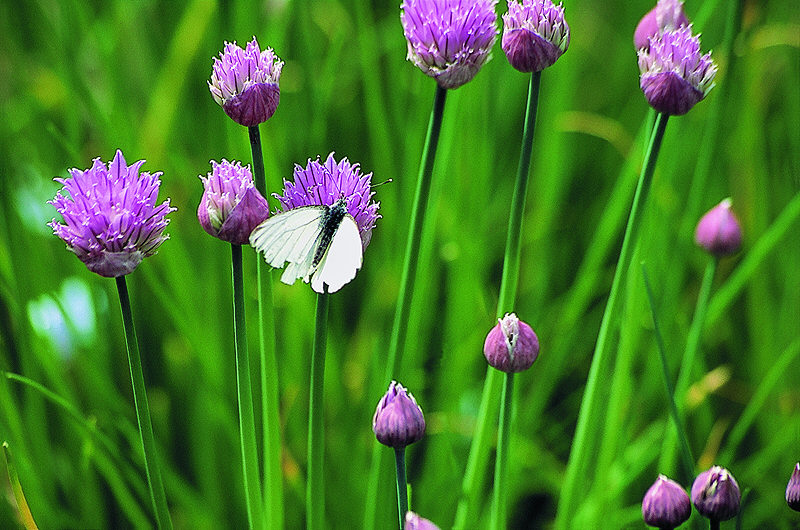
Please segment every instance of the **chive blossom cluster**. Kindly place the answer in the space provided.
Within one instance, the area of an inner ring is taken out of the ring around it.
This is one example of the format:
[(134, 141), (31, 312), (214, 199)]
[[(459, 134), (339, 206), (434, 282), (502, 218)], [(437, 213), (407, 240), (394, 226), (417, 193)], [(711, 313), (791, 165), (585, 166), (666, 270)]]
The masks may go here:
[(214, 59), (212, 75), (208, 83), (209, 89), (216, 102), (221, 106), (227, 115), (237, 123), (248, 127), (257, 125), (269, 119), (274, 113), (279, 103), (280, 95), (279, 81), (284, 63), (275, 54), (271, 48), (262, 51), (255, 37), (243, 49), (235, 43), (226, 42), (224, 49), (219, 58)]
[(550, 66), (567, 50), (570, 40), (570, 29), (564, 18), (564, 10), (561, 3), (557, 6), (550, 0), (524, 0), (520, 3), (513, 0), (508, 0), (508, 11), (503, 16), (504, 29), (502, 39), (502, 48), (512, 66), (522, 72), (538, 72)]
[(439, 86), (446, 89), (455, 89), (473, 79), (480, 69), (491, 58), (491, 49), (495, 42), (497, 33), (495, 7), (497, 0), (404, 0), (401, 6), (401, 21), (407, 42), (408, 53), (407, 57), (427, 75), (436, 79)]
[[(118, 277), (131, 273), (145, 257), (152, 256), (168, 236), (163, 233), (170, 220), (165, 216), (176, 209), (170, 206), (169, 199), (160, 204), (156, 204), (162, 172), (140, 172), (145, 160), (140, 160), (128, 166), (121, 150), (117, 150), (114, 159), (107, 165), (98, 158), (94, 159), (92, 167), (86, 170), (74, 168), (69, 170), (71, 177), (65, 179), (55, 178), (64, 188), (49, 202), (63, 216), (64, 224), (54, 219), (49, 223), (55, 234), (65, 242), (70, 250), (93, 272), (105, 277)], [(60, 192), (67, 192), (70, 196), (65, 196)]]
[(273, 194), (279, 201), (284, 211), (305, 206), (320, 205), (331, 206), (341, 198), (345, 199), (348, 213), (354, 218), (358, 227), (364, 250), (368, 246), (377, 220), (381, 216), (377, 213), (381, 203), (370, 200), (374, 194), (371, 187), (372, 173), (362, 174), (359, 163), (351, 163), (346, 156), (338, 162), (331, 152), (323, 163), (318, 156), (315, 160), (308, 159), (307, 166), (294, 165), (293, 181), (284, 180), (284, 195)]
[(649, 49), (643, 48), (638, 51), (638, 61), (641, 74), (640, 79), (640, 86), (649, 104), (658, 111), (668, 115), (682, 115), (687, 113), (693, 106), (704, 98), (713, 87), (717, 68), (709, 53), (701, 56), (699, 35), (692, 35), (692, 26), (685, 26), (649, 37)]

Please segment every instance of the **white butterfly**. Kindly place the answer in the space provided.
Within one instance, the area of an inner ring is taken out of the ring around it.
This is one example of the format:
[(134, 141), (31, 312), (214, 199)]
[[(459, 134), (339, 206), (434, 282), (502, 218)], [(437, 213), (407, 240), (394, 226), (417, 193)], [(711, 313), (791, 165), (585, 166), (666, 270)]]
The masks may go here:
[(324, 205), (299, 207), (271, 216), (253, 230), (249, 239), (251, 245), (255, 250), (264, 254), (265, 261), (275, 268), (282, 268), (289, 263), (281, 277), (282, 282), (291, 285), (300, 277), (305, 283), (311, 282), (312, 290), (322, 294), (327, 283), (327, 292), (335, 292), (354, 278), (362, 263), (362, 242), (355, 219), (348, 213), (345, 199), (341, 198), (331, 206)]

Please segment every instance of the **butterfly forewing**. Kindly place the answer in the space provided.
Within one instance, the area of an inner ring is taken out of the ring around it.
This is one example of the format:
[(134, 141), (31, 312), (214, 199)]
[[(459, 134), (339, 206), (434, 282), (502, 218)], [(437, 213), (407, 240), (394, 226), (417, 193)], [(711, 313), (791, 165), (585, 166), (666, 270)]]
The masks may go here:
[(330, 245), (313, 274), (311, 281), (312, 290), (323, 293), (323, 284), (328, 284), (328, 292), (335, 292), (354, 278), (362, 263), (362, 244), (357, 224), (352, 216), (345, 214), (332, 238)]
[[(317, 240), (321, 232), (321, 222), (327, 210), (325, 206), (309, 206), (292, 210), (272, 216), (256, 227), (251, 234), (250, 243), (256, 251), (263, 253), (266, 261), (274, 268), (282, 268), (288, 262), (298, 266), (313, 258)], [(294, 276), (293, 280), (306, 274), (309, 270), (305, 269), (301, 274)]]

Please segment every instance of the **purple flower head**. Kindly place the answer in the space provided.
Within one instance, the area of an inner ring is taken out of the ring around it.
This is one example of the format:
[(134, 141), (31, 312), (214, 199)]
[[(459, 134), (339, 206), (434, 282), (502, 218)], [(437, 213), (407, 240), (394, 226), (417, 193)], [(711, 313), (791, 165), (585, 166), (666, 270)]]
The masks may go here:
[(800, 463), (797, 463), (793, 471), (786, 488), (785, 496), (788, 506), (795, 511), (800, 511)]
[(393, 448), (401, 448), (418, 441), (424, 436), (426, 426), (422, 411), (412, 395), (399, 383), (392, 381), (387, 391), (378, 404), (373, 419), (373, 430), (379, 442)]
[(691, 26), (685, 26), (650, 37), (650, 49), (641, 48), (638, 52), (638, 61), (641, 74), (640, 85), (649, 104), (656, 110), (668, 115), (684, 115), (697, 103), (704, 98), (713, 87), (718, 66), (712, 61), (710, 52), (701, 56), (699, 35), (693, 36)]
[(741, 247), (742, 236), (740, 224), (731, 208), (731, 200), (727, 197), (703, 216), (697, 226), (695, 234), (696, 243), (714, 256), (719, 257), (735, 254)]
[(732, 474), (726, 469), (719, 466), (713, 466), (708, 470), (701, 473), (696, 477), (691, 489), (691, 499), (700, 514), (711, 520), (724, 521), (733, 518), (739, 511), (741, 496), (739, 486)]
[(417, 514), (409, 510), (406, 514), (404, 526), (404, 530), (440, 530), (438, 526), (433, 523), (429, 520), (421, 517)]
[(224, 159), (219, 163), (211, 160), (212, 170), (206, 177), (200, 176), (205, 189), (197, 213), (200, 224), (207, 233), (224, 241), (240, 245), (248, 244), (250, 232), (270, 215), (267, 202), (254, 186), (251, 172), (248, 166), (242, 166), (240, 162), (229, 162)]
[(408, 46), (407, 59), (411, 61), (427, 75), (436, 79), (441, 88), (454, 89), (470, 81), (491, 56), (491, 49), (495, 42), (497, 33), (495, 7), (497, 0), (404, 0), (401, 6), (401, 20)]
[(691, 514), (691, 505), (689, 497), (685, 490), (676, 482), (660, 474), (656, 481), (647, 491), (642, 502), (642, 513), (644, 521), (647, 525), (664, 529), (676, 528), (688, 520)]
[(567, 50), (570, 40), (570, 30), (565, 20), (562, 4), (555, 6), (551, 0), (522, 0), (521, 4), (513, 0), (508, 0), (508, 12), (503, 15), (504, 29), (502, 40), (502, 47), (511, 65), (520, 72), (533, 72), (540, 71), (550, 66)]
[(520, 372), (529, 368), (537, 358), (539, 353), (539, 341), (537, 336), (528, 324), (518, 319), (515, 314), (511, 313), (498, 320), (498, 324), (494, 326), (487, 336), (484, 345), (484, 354), (489, 364), (498, 370), (508, 373)]
[[(65, 179), (59, 178), (54, 179), (64, 186), (50, 202), (63, 217), (65, 224), (58, 223), (54, 218), (49, 224), (72, 252), (93, 272), (105, 277), (116, 277), (125, 275), (133, 271), (143, 259), (156, 253), (156, 249), (169, 237), (162, 233), (169, 222), (165, 215), (176, 209), (170, 207), (169, 199), (156, 206), (161, 172), (140, 174), (140, 169), (145, 161), (141, 160), (128, 167), (121, 151), (117, 150), (114, 158), (107, 167), (99, 158), (94, 159), (92, 167), (86, 170), (69, 169), (70, 177)], [(62, 195), (63, 190), (68, 193), (69, 197)]]
[(681, 27), (689, 25), (689, 20), (684, 11), (683, 4), (680, 0), (658, 0), (657, 5), (643, 17), (637, 26), (634, 35), (634, 44), (636, 49), (647, 48), (648, 50), (650, 45), (649, 38), (654, 37), (661, 33)]
[(377, 213), (380, 203), (370, 200), (374, 193), (371, 188), (372, 173), (362, 174), (358, 163), (351, 164), (345, 156), (338, 164), (334, 157), (334, 153), (330, 153), (325, 162), (321, 163), (319, 157), (315, 160), (309, 159), (305, 168), (295, 164), (294, 173), (294, 182), (284, 181), (284, 196), (274, 194), (281, 204), (284, 211), (304, 206), (317, 205), (331, 206), (343, 197), (346, 201), (348, 213), (355, 219), (361, 237), (363, 249), (367, 247), (371, 239), (372, 231), (380, 215)]
[(270, 47), (262, 52), (255, 37), (243, 49), (234, 43), (226, 42), (224, 51), (214, 61), (211, 79), (208, 83), (210, 91), (215, 100), (235, 122), (245, 126), (255, 126), (269, 119), (274, 113), (278, 105), (280, 97), (279, 80), (284, 63), (276, 56)]

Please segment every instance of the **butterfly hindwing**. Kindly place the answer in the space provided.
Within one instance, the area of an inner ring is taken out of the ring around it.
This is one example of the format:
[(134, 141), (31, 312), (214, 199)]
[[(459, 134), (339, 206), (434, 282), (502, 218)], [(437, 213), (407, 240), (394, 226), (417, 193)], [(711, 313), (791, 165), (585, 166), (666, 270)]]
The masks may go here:
[(323, 284), (328, 284), (328, 292), (335, 292), (354, 278), (362, 263), (362, 244), (360, 234), (356, 222), (352, 216), (345, 214), (331, 240), (330, 245), (313, 274), (311, 280), (312, 289), (317, 292), (323, 293)]

